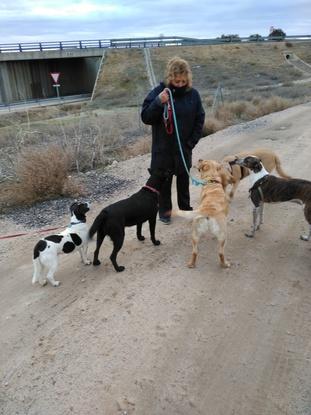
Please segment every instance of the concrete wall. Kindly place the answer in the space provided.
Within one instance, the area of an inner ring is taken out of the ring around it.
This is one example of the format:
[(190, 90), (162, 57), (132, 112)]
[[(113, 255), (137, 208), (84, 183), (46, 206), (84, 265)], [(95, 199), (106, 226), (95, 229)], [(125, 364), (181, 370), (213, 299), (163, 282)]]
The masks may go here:
[(64, 56), (61, 58), (43, 58), (42, 54), (36, 52), (41, 58), (40, 60), (36, 55), (35, 59), (11, 59), (15, 55), (21, 55), (25, 58), (25, 54), (10, 54), (10, 59), (5, 59), (1, 55), (0, 64), (0, 104), (6, 104), (33, 99), (47, 98), (56, 96), (56, 92), (50, 73), (53, 72), (60, 72), (59, 82), (60, 86), (59, 91), (61, 96), (87, 93), (91, 93), (95, 82), (97, 72), (100, 62), (101, 56), (78, 56), (72, 57)]
[(38, 51), (16, 52), (12, 53), (6, 52), (0, 52), (0, 62), (7, 61), (35, 60), (56, 59), (62, 59), (82, 57), (101, 57), (106, 49), (94, 48), (90, 48), (82, 49), (76, 48), (78, 49), (58, 50), (42, 51)]

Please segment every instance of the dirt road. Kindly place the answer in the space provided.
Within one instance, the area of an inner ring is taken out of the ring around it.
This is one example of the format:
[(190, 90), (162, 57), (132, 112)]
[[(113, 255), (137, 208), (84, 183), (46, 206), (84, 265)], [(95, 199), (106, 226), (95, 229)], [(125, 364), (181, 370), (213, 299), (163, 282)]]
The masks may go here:
[[(209, 235), (201, 241), (197, 269), (189, 269), (185, 266), (191, 251), (191, 225), (182, 219), (176, 219), (169, 227), (158, 222), (157, 235), (163, 244), (155, 248), (147, 237), (143, 244), (135, 239), (135, 228), (127, 229), (125, 242), (118, 261), (127, 269), (117, 275), (108, 258), (112, 245), (107, 241), (101, 255), (104, 259), (100, 268), (81, 266), (78, 254), (61, 258), (57, 276), (61, 283), (60, 288), (32, 286), (32, 248), (38, 237), (31, 235), (1, 242), (0, 364), (1, 380), (0, 413), (7, 415), (115, 415), (310, 415), (311, 411), (311, 242), (302, 242), (298, 236), (307, 230), (301, 206), (291, 203), (267, 205), (265, 211), (265, 224), (252, 241), (244, 236), (251, 223), (251, 204), (248, 198), (248, 183), (246, 178), (241, 184), (231, 205), (227, 251), (232, 267), (226, 271), (219, 267), (216, 252), (216, 241)], [(280, 155), (284, 169), (293, 176), (311, 180), (310, 156), (311, 152), (311, 104), (306, 104), (264, 117), (241, 126), (235, 126), (203, 139), (195, 149), (194, 158), (219, 159), (228, 154), (258, 147), (272, 148)], [(124, 177), (136, 178), (136, 185), (113, 198), (109, 202), (125, 197), (138, 190), (147, 177), (148, 156), (142, 156), (112, 167), (110, 173)], [(21, 229), (6, 221), (1, 226), (1, 234)], [(197, 204), (200, 188), (191, 187), (193, 206)], [(90, 223), (102, 206), (94, 205), (89, 217)], [(89, 253), (95, 248), (92, 241)]]

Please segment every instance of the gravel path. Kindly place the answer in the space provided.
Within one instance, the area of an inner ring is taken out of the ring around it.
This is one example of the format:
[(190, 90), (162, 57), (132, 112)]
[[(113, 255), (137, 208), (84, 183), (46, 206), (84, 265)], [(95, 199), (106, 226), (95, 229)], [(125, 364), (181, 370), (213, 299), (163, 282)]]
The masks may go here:
[[(5, 218), (16, 224), (21, 225), (27, 228), (36, 228), (48, 225), (53, 225), (57, 223), (60, 217), (68, 213), (68, 208), (75, 199), (73, 198), (60, 198), (37, 203), (31, 206), (14, 208), (8, 213), (0, 215), (0, 221)], [(84, 184), (86, 191), (86, 195), (80, 198), (89, 202), (98, 202), (105, 201), (115, 193), (125, 188), (131, 184), (134, 180), (120, 179), (106, 172), (101, 172), (91, 171), (80, 176), (80, 180)]]

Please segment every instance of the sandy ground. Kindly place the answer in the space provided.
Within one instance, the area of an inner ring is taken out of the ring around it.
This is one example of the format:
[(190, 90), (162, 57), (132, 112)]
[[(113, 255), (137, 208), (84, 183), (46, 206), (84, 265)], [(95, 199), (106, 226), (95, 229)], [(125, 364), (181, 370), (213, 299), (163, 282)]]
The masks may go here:
[[(169, 227), (158, 222), (157, 235), (162, 242), (159, 247), (154, 247), (148, 237), (143, 243), (135, 239), (135, 228), (128, 228), (119, 261), (127, 270), (116, 274), (109, 260), (111, 245), (108, 240), (101, 252), (102, 265), (97, 268), (80, 264), (78, 254), (61, 257), (57, 277), (62, 282), (59, 288), (32, 286), (32, 248), (39, 237), (32, 232), (24, 237), (0, 241), (1, 268), (0, 327), (1, 338), (0, 357), (1, 388), (0, 413), (7, 415), (65, 415), (69, 414), (90, 415), (162, 415), (311, 415), (311, 274), (311, 242), (302, 242), (298, 236), (308, 229), (301, 206), (291, 203), (267, 205), (265, 211), (265, 224), (252, 241), (243, 235), (251, 224), (251, 204), (248, 198), (248, 180), (244, 179), (232, 203), (229, 217), (227, 253), (233, 267), (227, 270), (219, 268), (215, 241), (209, 234), (201, 240), (197, 269), (187, 269), (186, 264), (191, 251), (191, 225), (179, 217)], [(311, 180), (310, 160), (311, 148), (311, 104), (305, 104), (238, 126), (232, 127), (201, 140), (194, 153), (194, 158), (219, 159), (228, 154), (259, 147), (273, 148), (281, 158), (284, 169), (293, 176)], [(136, 185), (110, 199), (108, 203), (128, 196), (139, 189), (147, 179), (148, 154), (111, 167), (112, 174), (136, 179)], [(24, 229), (4, 220), (1, 226), (1, 235)], [(200, 188), (191, 186), (193, 206), (197, 206)], [(90, 223), (103, 206), (93, 205), (89, 217)], [(59, 224), (66, 224), (69, 217), (59, 218)], [(89, 251), (93, 252), (95, 243), (91, 242)], [(145, 237), (149, 233), (145, 224)]]

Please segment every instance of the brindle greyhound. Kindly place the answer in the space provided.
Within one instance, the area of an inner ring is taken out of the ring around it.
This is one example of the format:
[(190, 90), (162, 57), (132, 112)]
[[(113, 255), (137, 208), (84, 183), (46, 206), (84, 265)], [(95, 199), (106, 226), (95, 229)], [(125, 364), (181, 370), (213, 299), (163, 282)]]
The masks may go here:
[(264, 203), (291, 201), (301, 201), (304, 206), (304, 214), (306, 219), (309, 224), (309, 231), (308, 235), (301, 235), (301, 240), (308, 241), (311, 237), (311, 181), (300, 179), (288, 178), (290, 179), (281, 178), (271, 175), (267, 172), (258, 158), (254, 156), (247, 156), (247, 157), (235, 160), (235, 164), (248, 168), (251, 172), (249, 176), (250, 180), (250, 197), (254, 205), (253, 214), (253, 223), (251, 233), (245, 235), (249, 237), (254, 237), (255, 233), (263, 222), (263, 209)]

